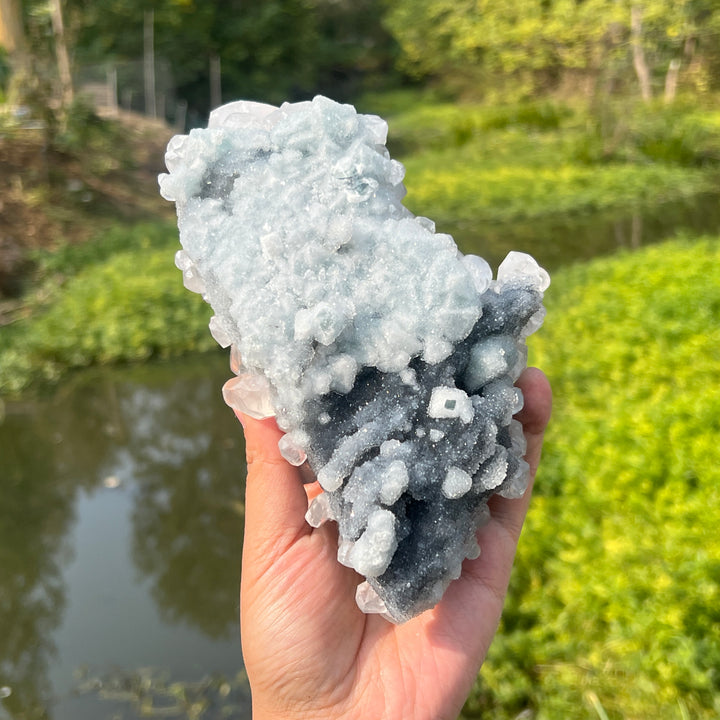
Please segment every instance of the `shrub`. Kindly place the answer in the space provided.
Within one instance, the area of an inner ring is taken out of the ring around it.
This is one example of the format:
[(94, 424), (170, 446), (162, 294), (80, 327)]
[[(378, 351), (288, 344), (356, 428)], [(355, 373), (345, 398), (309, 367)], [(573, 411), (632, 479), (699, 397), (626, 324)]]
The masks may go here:
[[(140, 226), (151, 232), (119, 230), (108, 234), (106, 246), (100, 241), (66, 249), (45, 259), (44, 272), (61, 270), (72, 275), (61, 287), (51, 290), (52, 301), (44, 308), (38, 308), (32, 317), (2, 330), (4, 342), (0, 350), (0, 394), (17, 394), (34, 382), (56, 380), (64, 370), (100, 363), (141, 360), (152, 356), (167, 357), (194, 351), (204, 351), (216, 347), (206, 327), (211, 311), (199, 296), (190, 294), (183, 286), (181, 273), (173, 266), (173, 250), (169, 246), (157, 248), (152, 246), (152, 231), (161, 234), (160, 226)], [(119, 250), (124, 242), (130, 249)]]
[(482, 147), (478, 145), (465, 148), (462, 152), (429, 152), (416, 155), (407, 160), (408, 191), (407, 205), (415, 212), (443, 222), (501, 223), (564, 215), (577, 215), (608, 210), (625, 211), (648, 208), (667, 202), (680, 201), (715, 189), (714, 178), (701, 170), (664, 165), (641, 165), (617, 164), (590, 166), (564, 161), (556, 156), (552, 164), (543, 165), (539, 156), (537, 163), (525, 156), (522, 163), (510, 162), (499, 167), (491, 146)]
[(680, 240), (558, 271), (548, 294), (548, 321), (531, 345), (531, 361), (547, 370), (554, 387), (555, 407), (533, 502), (521, 543), (502, 626), (467, 708), (466, 717), (513, 718), (526, 709), (539, 719), (586, 718), (716, 718), (720, 712), (720, 445), (720, 391), (717, 380), (720, 363), (720, 286), (717, 282), (720, 238)]

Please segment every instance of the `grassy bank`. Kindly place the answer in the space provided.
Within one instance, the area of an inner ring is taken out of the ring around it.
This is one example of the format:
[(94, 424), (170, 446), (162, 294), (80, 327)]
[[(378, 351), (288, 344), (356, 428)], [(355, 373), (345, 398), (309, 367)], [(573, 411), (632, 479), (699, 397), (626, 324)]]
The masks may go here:
[(390, 113), (390, 148), (401, 157), (407, 168), (408, 207), (441, 222), (508, 223), (608, 211), (627, 212), (656, 207), (716, 190), (720, 173), (720, 112), (679, 103), (674, 106), (613, 106), (590, 112), (587, 108), (544, 101), (501, 107), (440, 102), (420, 103), (402, 95), (390, 101), (377, 100), (377, 106)]
[(0, 396), (15, 396), (33, 386), (58, 380), (66, 370), (100, 363), (134, 361), (155, 357), (169, 357), (216, 347), (206, 327), (212, 311), (199, 297), (183, 288), (181, 273), (173, 266), (173, 255), (179, 247), (175, 223), (147, 223), (128, 227), (119, 227), (81, 245), (65, 246), (53, 252), (37, 252), (37, 289), (26, 298), (23, 313), (14, 323), (0, 329), (3, 340), (0, 350)]
[(521, 544), (502, 627), (467, 710), (467, 716), (508, 720), (529, 707), (537, 719), (608, 718), (716, 718), (720, 710), (720, 545), (715, 529), (720, 525), (720, 392), (716, 378), (720, 359), (720, 289), (715, 272), (720, 258), (720, 237), (672, 242), (557, 272), (547, 297), (548, 317), (544, 329), (532, 340), (530, 361), (543, 367), (552, 379), (556, 402), (535, 496)]

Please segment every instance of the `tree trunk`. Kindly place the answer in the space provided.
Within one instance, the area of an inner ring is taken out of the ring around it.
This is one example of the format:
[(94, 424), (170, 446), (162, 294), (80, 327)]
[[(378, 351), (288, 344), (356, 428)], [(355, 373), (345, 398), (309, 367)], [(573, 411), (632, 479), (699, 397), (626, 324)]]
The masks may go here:
[(150, 10), (145, 12), (144, 19), (144, 78), (145, 100), (145, 114), (153, 118), (157, 118), (155, 75), (154, 36), (154, 11)]
[(51, 5), (52, 24), (54, 37), (55, 48), (61, 92), (62, 108), (68, 108), (72, 103), (74, 95), (72, 77), (61, 6), (61, 0), (52, 0)]
[(209, 67), (210, 75), (210, 109), (212, 110), (220, 106), (222, 103), (221, 70), (221, 58), (216, 54), (212, 54), (210, 57)]
[(675, 101), (679, 73), (681, 65), (681, 61), (678, 59), (674, 59), (670, 61), (665, 80), (664, 101), (666, 104), (670, 104)]
[(640, 85), (641, 95), (645, 102), (649, 102), (652, 98), (652, 92), (650, 75), (642, 43), (642, 10), (640, 6), (633, 5), (631, 9), (631, 43), (633, 58), (633, 64)]
[(17, 53), (22, 54), (25, 50), (25, 42), (20, 5), (18, 0), (0, 0), (0, 46), (4, 48), (11, 56)]

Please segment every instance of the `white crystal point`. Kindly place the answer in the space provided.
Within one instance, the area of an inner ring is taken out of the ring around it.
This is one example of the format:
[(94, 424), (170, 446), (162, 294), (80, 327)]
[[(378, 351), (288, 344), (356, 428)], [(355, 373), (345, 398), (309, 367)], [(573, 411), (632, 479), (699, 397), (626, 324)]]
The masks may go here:
[(253, 125), (264, 126), (268, 117), (279, 109), (275, 106), (257, 102), (241, 100), (225, 104), (217, 108), (210, 113), (208, 124), (208, 128), (224, 128), (231, 129), (248, 127)]
[(365, 115), (364, 118), (365, 125), (371, 134), (377, 145), (385, 145), (387, 141), (388, 125), (384, 119), (376, 115)]
[(241, 354), (237, 346), (238, 345), (231, 345), (230, 358), (230, 366), (231, 370), (235, 375), (239, 375), (242, 371), (243, 367)]
[(261, 375), (246, 373), (230, 379), (224, 385), (222, 391), (225, 403), (233, 409), (244, 413), (256, 419), (264, 419), (275, 415), (271, 397), (271, 388), (266, 378)]
[(341, 540), (338, 546), (337, 559), (339, 563), (347, 567), (352, 567), (350, 556), (352, 550), (354, 546), (354, 542), (347, 540)]
[(539, 292), (543, 292), (550, 286), (550, 276), (544, 269), (540, 267), (533, 257), (526, 253), (511, 250), (499, 266), (497, 276), (497, 283), (500, 288), (519, 280), (531, 283)]
[(187, 135), (177, 135), (172, 137), (167, 146), (165, 157), (165, 162), (168, 170), (172, 173), (180, 167), (184, 159), (182, 151), (187, 139)]
[(200, 276), (194, 263), (188, 254), (183, 250), (179, 250), (175, 256), (175, 266), (182, 271), (183, 279), (183, 283), (187, 290), (200, 294), (206, 293), (206, 284)]
[(522, 424), (517, 419), (512, 419), (509, 425), (509, 432), (511, 440), (511, 444), (512, 448), (518, 457), (522, 457), (525, 455), (527, 448), (527, 440), (525, 436)]
[(546, 311), (545, 307), (540, 307), (537, 312), (532, 315), (523, 329), (522, 328), (521, 334), (523, 337), (527, 337), (537, 331), (542, 325), (546, 316), (547, 311)]

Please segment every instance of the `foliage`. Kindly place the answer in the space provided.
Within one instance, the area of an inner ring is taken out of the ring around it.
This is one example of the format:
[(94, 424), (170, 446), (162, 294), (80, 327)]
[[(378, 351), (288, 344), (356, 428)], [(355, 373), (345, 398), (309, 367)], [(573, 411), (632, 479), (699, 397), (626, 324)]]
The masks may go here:
[(432, 148), (443, 149), (461, 146), (474, 139), (478, 139), (489, 131), (513, 128), (520, 132), (559, 130), (568, 124), (568, 119), (573, 117), (573, 110), (568, 106), (548, 100), (542, 100), (500, 105), (447, 102), (437, 101), (425, 94), (419, 98), (410, 96), (402, 106), (403, 95), (397, 94), (399, 102), (389, 106), (383, 114), (391, 115), (389, 143), (394, 151), (408, 154)]
[(499, 106), (442, 103), (419, 105), (390, 118), (390, 142), (394, 150), (406, 153), (408, 207), (441, 222), (504, 222), (601, 211), (631, 211), (682, 200), (716, 188), (720, 138), (717, 112), (679, 106), (654, 113), (639, 109), (625, 114), (621, 131), (616, 131), (612, 146), (599, 122), (595, 125), (585, 111), (548, 101)]
[(64, 369), (114, 361), (142, 360), (152, 356), (168, 357), (186, 352), (212, 349), (215, 345), (206, 329), (210, 311), (199, 296), (192, 296), (183, 286), (180, 272), (173, 268), (171, 247), (151, 247), (152, 237), (140, 226), (125, 235), (129, 249), (117, 250), (123, 241), (120, 229), (111, 235), (106, 248), (100, 239), (79, 248), (68, 248), (54, 257), (46, 257), (46, 271), (54, 270), (77, 271), (60, 287), (44, 292), (44, 304), (29, 319), (1, 329), (5, 339), (0, 349), (0, 394), (16, 394), (38, 380), (56, 380)]
[(62, 128), (53, 141), (53, 148), (77, 158), (91, 172), (95, 172), (101, 175), (111, 166), (123, 165), (129, 167), (131, 163), (131, 154), (126, 131), (121, 125), (98, 116), (89, 100), (82, 96), (77, 96), (64, 112), (64, 120)]
[(433, 76), (475, 95), (491, 96), (497, 91), (506, 99), (512, 92), (518, 97), (533, 95), (540, 88), (554, 88), (572, 74), (585, 78), (603, 94), (633, 83), (631, 6), (641, 7), (643, 23), (638, 42), (651, 64), (650, 71), (659, 90), (672, 61), (683, 67), (685, 85), (697, 91), (705, 90), (712, 76), (710, 71), (717, 59), (717, 46), (720, 29), (720, 10), (712, 0), (589, 0), (583, 2), (568, 0), (401, 0), (391, 5), (385, 17), (385, 23), (403, 49), (401, 59), (406, 70), (418, 76)]
[(548, 322), (531, 344), (531, 361), (546, 370), (554, 387), (555, 407), (533, 502), (516, 563), (503, 624), (466, 711), (466, 717), (513, 718), (527, 708), (537, 719), (598, 718), (598, 707), (610, 718), (715, 718), (720, 710), (720, 543), (715, 529), (720, 525), (720, 393), (716, 379), (720, 356), (720, 288), (715, 275), (720, 257), (720, 237), (676, 241), (558, 271), (548, 294)]
[(639, 109), (625, 102), (605, 102), (593, 108), (586, 121), (591, 131), (585, 137), (585, 148), (578, 151), (578, 157), (583, 157), (590, 162), (617, 160), (624, 162), (668, 162), (690, 167), (700, 167), (720, 164), (720, 113), (711, 104), (707, 107), (699, 106), (696, 98), (685, 96), (673, 105), (657, 102)]
[(0, 45), (0, 103), (5, 102), (5, 99), (11, 74), (11, 67), (7, 51)]
[[(201, 116), (207, 115), (209, 96), (209, 60), (212, 55), (221, 59), (223, 92), (227, 100), (242, 97), (278, 103), (290, 98), (311, 95), (319, 90), (346, 98), (368, 76), (374, 74), (376, 82), (392, 74), (395, 45), (377, 19), (382, 11), (380, 0), (265, 0), (253, 3), (236, 0), (222, 3), (191, 0), (159, 0), (153, 3), (155, 53), (171, 63), (178, 94), (189, 102), (190, 109)], [(143, 57), (143, 26), (148, 4), (139, 0), (111, 0), (101, 3), (84, 0), (68, 0), (71, 23), (76, 29), (78, 61), (89, 63), (105, 62), (109, 59), (137, 60)]]
[(504, 222), (521, 219), (532, 219), (550, 215), (590, 213), (609, 209), (630, 210), (691, 197), (714, 188), (713, 179), (700, 171), (660, 165), (635, 166), (624, 164), (614, 164), (592, 167), (565, 162), (536, 166), (528, 164), (493, 167), (492, 162), (483, 166), (482, 148), (467, 148), (461, 153), (427, 153), (407, 161), (407, 169), (411, 182), (407, 204), (412, 209), (446, 221)]

